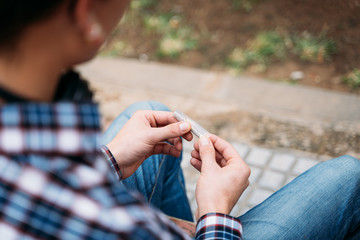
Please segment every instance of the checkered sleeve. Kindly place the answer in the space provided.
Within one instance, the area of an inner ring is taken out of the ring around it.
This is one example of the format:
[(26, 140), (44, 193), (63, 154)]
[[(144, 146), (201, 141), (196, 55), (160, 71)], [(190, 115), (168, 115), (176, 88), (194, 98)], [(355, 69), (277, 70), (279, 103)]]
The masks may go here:
[(110, 166), (114, 171), (116, 177), (119, 181), (122, 180), (122, 174), (120, 168), (117, 163), (113, 155), (109, 149), (108, 150), (107, 146), (103, 145), (101, 148), (102, 151)]
[[(9, 159), (4, 156), (0, 155), (0, 227), (1, 239), (86, 239), (90, 240), (105, 239), (145, 239), (149, 240), (162, 239), (191, 239), (165, 216), (153, 209), (140, 198), (130, 194), (124, 189), (113, 185), (109, 188), (107, 184), (93, 185), (83, 188), (75, 188), (69, 187), (76, 175), (69, 178), (68, 175), (62, 176), (63, 172), (59, 175), (48, 173), (28, 165), (20, 165), (13, 159)], [(99, 180), (100, 175), (96, 176), (98, 172), (94, 170), (92, 176), (88, 181), (93, 182)]]
[(196, 231), (196, 235), (195, 240), (207, 239), (231, 239), (238, 240), (242, 239), (242, 226), (240, 220), (228, 215), (217, 213), (208, 213), (200, 218), (197, 224)]

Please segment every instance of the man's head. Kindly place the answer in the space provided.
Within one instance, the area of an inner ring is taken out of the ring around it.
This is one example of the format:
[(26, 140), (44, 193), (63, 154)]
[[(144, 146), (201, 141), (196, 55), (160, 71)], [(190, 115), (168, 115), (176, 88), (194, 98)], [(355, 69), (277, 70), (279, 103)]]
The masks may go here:
[(44, 0), (31, 1), (21, 0), (14, 0), (12, 1), (2, 1), (0, 4), (0, 44), (1, 48), (8, 47), (13, 47), (16, 45), (17, 39), (26, 28), (31, 25), (38, 21), (42, 20), (50, 16), (64, 1), (62, 0), (50, 0), (52, 1)]
[(123, 14), (129, 0), (10, 0), (0, 2), (0, 52), (10, 52), (16, 49), (29, 34), (34, 33), (42, 39), (54, 40), (58, 40), (58, 45), (54, 41), (56, 47), (63, 47), (60, 45), (68, 43), (73, 44), (71, 51), (79, 51), (79, 60), (74, 59), (74, 61), (79, 61), (92, 57), (98, 49), (110, 34)]

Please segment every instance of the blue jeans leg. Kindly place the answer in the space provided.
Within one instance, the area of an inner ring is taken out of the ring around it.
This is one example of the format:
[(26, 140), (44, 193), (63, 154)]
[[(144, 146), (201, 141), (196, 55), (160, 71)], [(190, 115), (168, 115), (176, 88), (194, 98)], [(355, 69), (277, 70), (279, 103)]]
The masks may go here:
[[(180, 165), (182, 157), (177, 158), (165, 155), (154, 155), (144, 161), (144, 162), (133, 175), (126, 179), (122, 180), (122, 182), (129, 191), (138, 191), (154, 206), (158, 208), (168, 215), (190, 221), (193, 220), (189, 202), (186, 195), (185, 184), (182, 170)], [(103, 144), (109, 143), (116, 135), (123, 126), (137, 110), (147, 110), (170, 111), (164, 104), (152, 101), (134, 103), (117, 117), (103, 135)]]
[(243, 215), (238, 218), (243, 222), (244, 235), (244, 239), (312, 239), (360, 239), (360, 161), (354, 158), (347, 156), (343, 156), (317, 165), (297, 178), (286, 186), (275, 193), (263, 202)]

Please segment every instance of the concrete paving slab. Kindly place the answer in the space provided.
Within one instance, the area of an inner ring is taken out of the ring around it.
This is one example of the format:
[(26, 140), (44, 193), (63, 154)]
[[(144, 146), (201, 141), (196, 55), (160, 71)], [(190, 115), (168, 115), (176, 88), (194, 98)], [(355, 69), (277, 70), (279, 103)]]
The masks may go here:
[(274, 190), (277, 190), (282, 186), (286, 179), (286, 176), (282, 173), (274, 171), (268, 170), (264, 172), (264, 173), (260, 179), (258, 184), (262, 187)]
[(251, 172), (251, 174), (249, 180), (249, 185), (253, 185), (253, 184), (257, 183), (257, 182), (262, 174), (263, 172), (263, 166), (255, 167), (257, 166), (250, 166)]
[(245, 108), (273, 115), (280, 115), (283, 117), (297, 119), (306, 122), (317, 122), (336, 123), (341, 122), (353, 124), (358, 126), (360, 118), (360, 100), (359, 96), (320, 89), (316, 89), (304, 86), (296, 86), (267, 81), (262, 81), (258, 79), (254, 79), (243, 77), (229, 77), (227, 92), (224, 93), (226, 98), (230, 98), (238, 103)]
[(291, 168), (295, 161), (295, 156), (290, 154), (275, 154), (272, 159), (269, 165), (269, 168), (283, 172), (287, 172), (290, 171)]
[(249, 152), (250, 148), (244, 144), (237, 143), (233, 143), (235, 144), (233, 145), (236, 150), (244, 160), (245, 156), (246, 157)]
[(269, 160), (270, 159), (272, 154), (270, 150), (264, 148), (260, 148), (256, 147), (254, 148), (252, 148), (246, 159), (246, 162), (254, 166), (262, 166), (266, 165)]
[(295, 165), (293, 171), (294, 174), (302, 174), (300, 173), (304, 172), (312, 167), (318, 163), (316, 160), (307, 158), (300, 158)]

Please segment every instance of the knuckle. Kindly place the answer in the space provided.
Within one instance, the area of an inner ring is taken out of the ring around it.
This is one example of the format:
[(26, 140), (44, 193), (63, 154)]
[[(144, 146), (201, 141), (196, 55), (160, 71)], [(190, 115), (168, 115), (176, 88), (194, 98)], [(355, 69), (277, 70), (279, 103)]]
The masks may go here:
[(245, 163), (241, 161), (238, 165), (238, 169), (237, 169), (241, 174), (243, 176), (247, 179), (249, 178), (251, 174), (251, 170), (249, 166)]
[(213, 149), (210, 147), (202, 147), (201, 149), (201, 153), (204, 154), (209, 155), (210, 154), (214, 154), (214, 149)]
[(171, 135), (178, 136), (179, 134), (179, 129), (177, 125), (178, 124), (175, 124), (170, 127), (170, 132), (173, 134)]
[(243, 170), (244, 172), (244, 176), (245, 174), (246, 178), (249, 178), (251, 174), (251, 170), (250, 167), (246, 166)]
[(247, 187), (249, 184), (249, 178), (251, 173), (251, 169), (246, 165), (247, 166), (239, 166), (235, 169), (234, 169), (233, 173), (232, 180), (240, 185), (245, 186)]
[(144, 115), (144, 110), (138, 110), (132, 115), (135, 117), (139, 116)]

